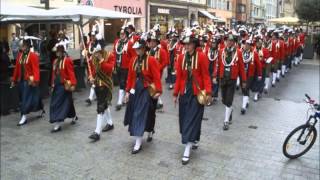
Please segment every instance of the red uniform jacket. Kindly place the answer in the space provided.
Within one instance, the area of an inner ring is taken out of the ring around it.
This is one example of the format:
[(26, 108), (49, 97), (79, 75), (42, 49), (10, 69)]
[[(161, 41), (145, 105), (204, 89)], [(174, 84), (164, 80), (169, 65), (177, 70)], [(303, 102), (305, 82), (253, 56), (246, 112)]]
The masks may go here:
[(304, 46), (305, 40), (305, 34), (304, 33), (300, 33), (299, 36), (301, 45)]
[[(142, 71), (143, 77), (143, 81), (144, 87), (148, 87), (150, 84), (154, 83), (157, 92), (162, 93), (162, 88), (160, 76), (160, 71), (159, 64), (156, 59), (152, 56), (147, 56), (147, 67), (143, 68)], [(127, 81), (126, 90), (128, 93), (131, 89), (135, 89), (136, 77), (136, 72), (134, 68), (135, 63), (137, 59), (137, 56), (131, 60), (131, 62), (129, 68), (128, 78)]]
[(264, 68), (266, 64), (266, 60), (270, 57), (269, 52), (270, 51), (266, 48), (263, 47), (259, 50), (255, 48), (255, 51), (257, 51), (259, 58), (262, 68)]
[(225, 48), (225, 44), (223, 40), (222, 39), (219, 45), (219, 49), (224, 49)]
[(160, 72), (160, 74), (161, 76), (164, 69), (168, 64), (169, 62), (167, 54), (165, 50), (161, 47), (162, 48), (158, 48), (158, 49), (154, 56), (158, 62), (159, 64)]
[[(121, 68), (127, 69), (129, 68), (130, 60), (137, 55), (136, 54), (136, 53), (134, 49), (132, 48), (133, 44), (131, 41), (128, 41), (126, 45), (122, 48), (124, 48), (122, 55)], [(114, 56), (116, 59), (117, 55), (117, 51), (116, 47), (120, 39), (116, 39), (114, 43), (113, 52), (114, 52)]]
[[(245, 72), (244, 66), (242, 53), (240, 49), (237, 49), (236, 51), (235, 58), (234, 62), (231, 65), (231, 77), (229, 77), (233, 80), (236, 80), (239, 75), (242, 80), (242, 81), (246, 81), (247, 79)], [(218, 58), (218, 67), (214, 73), (214, 78), (218, 77), (218, 73), (219, 73), (219, 77), (222, 78), (224, 77), (224, 73), (225, 67), (223, 61), (223, 57), (225, 53), (225, 49), (221, 49), (223, 50), (220, 50)]]
[(209, 65), (211, 60), (212, 62), (213, 60), (213, 65), (212, 63), (213, 68), (213, 72), (217, 70), (216, 69), (218, 66), (218, 56), (220, 49), (215, 50), (217, 54), (214, 54), (213, 58), (211, 57), (210, 56), (210, 49), (211, 49), (208, 45), (205, 51), (205, 53), (209, 61)]
[[(59, 66), (59, 70), (61, 70), (57, 73), (60, 73), (61, 81), (62, 84), (64, 84), (66, 80), (69, 80), (71, 83), (71, 85), (75, 86), (77, 82), (74, 70), (73, 62), (71, 58), (67, 56), (60, 62)], [(54, 86), (55, 72), (58, 70), (54, 67), (56, 67), (57, 59), (55, 59), (53, 63), (52, 74), (51, 79), (51, 83), (52, 87)]]
[[(24, 76), (24, 80), (29, 80), (31, 75), (34, 79), (34, 82), (39, 82), (40, 80), (39, 60), (39, 58), (36, 53), (30, 52), (29, 53), (27, 59), (25, 60), (24, 69), (25, 67)], [(21, 79), (21, 66), (24, 64), (21, 64), (22, 58), (23, 53), (21, 52), (17, 55), (16, 64), (13, 75), (13, 81), (15, 82), (19, 82)]]
[(134, 34), (132, 35), (131, 36), (129, 39), (132, 43), (133, 44), (141, 38), (137, 35)]
[(250, 78), (257, 76), (262, 76), (262, 66), (260, 62), (259, 56), (257, 52), (258, 51), (251, 51), (251, 55), (250, 53), (251, 61), (250, 59), (248, 63), (244, 62), (244, 66), (248, 65), (247, 74), (247, 79)]
[(200, 52), (205, 53), (207, 48), (207, 46), (203, 46), (205, 47), (198, 47), (196, 50)]
[(273, 64), (275, 64), (277, 61), (278, 54), (276, 50), (276, 41), (271, 41), (271, 43), (269, 43), (267, 48), (269, 51), (270, 58), (271, 56), (273, 60), (270, 62)]
[[(193, 80), (192, 84), (194, 95), (196, 95), (199, 93), (199, 89), (197, 87), (196, 82), (198, 83), (200, 90), (205, 90), (206, 94), (210, 95), (212, 93), (211, 82), (208, 69), (208, 61), (207, 56), (203, 53), (195, 50), (196, 56), (191, 64), (195, 64), (194, 65), (192, 69), (192, 75), (194, 80)], [(183, 95), (185, 92), (185, 88), (188, 76), (187, 68), (183, 68), (183, 66), (185, 59), (185, 54), (182, 54), (178, 57), (176, 69), (177, 68), (175, 87), (174, 85), (174, 96)]]
[(176, 47), (176, 51), (177, 55), (184, 54), (184, 49), (185, 51), (184, 46), (183, 44), (179, 42)]
[(292, 56), (294, 52), (294, 42), (292, 37), (289, 37), (289, 46), (290, 52), (290, 56)]
[(296, 42), (295, 40), (295, 44), (294, 48), (297, 53), (298, 48), (302, 45), (301, 44), (299, 37), (297, 37), (295, 38)]
[(297, 42), (298, 44), (296, 37), (294, 37), (293, 40), (293, 48), (292, 46), (293, 50), (293, 55), (295, 55), (297, 48)]
[[(104, 71), (107, 75), (111, 76), (114, 68), (115, 62), (115, 58), (113, 53), (109, 52), (108, 53), (106, 57), (105, 57), (104, 61), (101, 62), (101, 67), (102, 71)], [(96, 74), (96, 70), (94, 65), (92, 59), (88, 62), (90, 62), (90, 66), (91, 72), (90, 76), (94, 78)]]
[(279, 60), (283, 62), (285, 59), (286, 55), (285, 48), (285, 44), (284, 40), (281, 40), (280, 38), (279, 42), (280, 46), (280, 59)]

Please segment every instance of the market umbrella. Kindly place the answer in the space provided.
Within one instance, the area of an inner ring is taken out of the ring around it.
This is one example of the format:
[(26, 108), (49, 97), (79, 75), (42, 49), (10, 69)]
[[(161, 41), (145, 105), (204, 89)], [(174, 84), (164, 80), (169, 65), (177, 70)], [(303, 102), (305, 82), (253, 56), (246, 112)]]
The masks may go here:
[(269, 19), (268, 22), (278, 24), (295, 24), (299, 23), (299, 19), (295, 17), (283, 17), (281, 18), (277, 18)]

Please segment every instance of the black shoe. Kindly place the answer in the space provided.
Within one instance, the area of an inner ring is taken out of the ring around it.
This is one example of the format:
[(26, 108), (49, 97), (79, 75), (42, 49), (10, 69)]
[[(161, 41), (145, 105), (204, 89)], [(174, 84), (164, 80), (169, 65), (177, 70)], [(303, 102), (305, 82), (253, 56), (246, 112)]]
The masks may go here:
[(25, 122), (20, 124), (19, 122), (17, 125), (18, 126), (22, 126), (26, 124), (27, 124), (27, 119)]
[(264, 91), (264, 94), (268, 94), (268, 90), (266, 89), (262, 90)]
[(229, 129), (229, 123), (228, 122), (224, 122), (223, 129), (224, 131), (225, 129), (225, 131)]
[(55, 133), (61, 131), (62, 129), (60, 125), (57, 129), (53, 128), (51, 131), (51, 133)]
[(275, 87), (275, 84), (272, 84), (272, 87)]
[(44, 111), (46, 110), (42, 110), (42, 111), (39, 116), (36, 117), (38, 118), (42, 118), (46, 112)]
[(147, 140), (147, 142), (151, 142), (153, 139), (153, 137), (148, 137)]
[[(151, 142), (153, 140), (153, 136), (150, 137), (149, 135), (147, 138), (147, 142)], [(150, 132), (152, 133), (152, 135), (156, 132), (154, 131)]]
[(95, 142), (99, 140), (100, 140), (100, 135), (95, 132), (88, 137), (94, 141), (92, 142)]
[(76, 116), (72, 119), (71, 124), (72, 125), (76, 124), (76, 122), (78, 119), (78, 117)]
[(284, 74), (280, 75), (283, 77), (281, 78), (285, 78), (285, 75)]
[(122, 106), (123, 105), (120, 104), (116, 105), (116, 111), (120, 111)]
[(114, 129), (114, 125), (110, 125), (108, 124), (101, 130), (104, 132), (106, 132)]
[(84, 102), (86, 102), (89, 107), (92, 103), (93, 102), (89, 99), (88, 99)]
[(182, 158), (182, 165), (187, 165), (189, 163), (190, 157), (186, 156), (184, 156), (182, 157), (187, 159), (188, 160), (183, 160)]
[(198, 143), (196, 143), (192, 145), (192, 150), (197, 150), (199, 146)]
[(232, 124), (232, 111), (229, 119), (229, 124), (228, 122), (229, 125)]
[(246, 109), (242, 108), (241, 110), (241, 114), (244, 115), (246, 113)]
[(140, 152), (142, 148), (142, 146), (140, 146), (138, 150), (133, 149), (131, 153), (132, 154), (136, 154)]
[(162, 109), (163, 108), (163, 104), (157, 104), (157, 105), (156, 109), (159, 110), (157, 109)]
[(236, 86), (236, 90), (239, 90), (239, 86)]
[(276, 78), (276, 81), (279, 82), (281, 80), (278, 78)]

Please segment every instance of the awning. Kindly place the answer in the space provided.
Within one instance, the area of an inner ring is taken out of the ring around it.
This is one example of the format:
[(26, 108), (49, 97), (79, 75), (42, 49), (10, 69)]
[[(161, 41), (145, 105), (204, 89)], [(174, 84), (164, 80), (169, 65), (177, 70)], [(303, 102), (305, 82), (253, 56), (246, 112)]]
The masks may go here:
[(52, 15), (60, 17), (68, 17), (72, 19), (78, 18), (79, 17), (91, 19), (89, 18), (99, 18), (97, 17), (104, 18), (112, 18), (110, 19), (117, 18), (137, 18), (142, 16), (140, 16), (127, 14), (120, 12), (95, 7), (83, 5), (75, 5), (71, 6), (67, 6), (57, 9), (55, 9), (49, 10), (51, 16)]
[(141, 16), (132, 15), (110, 10), (82, 5), (67, 6), (60, 8), (56, 9), (48, 10), (37, 8), (26, 6), (17, 5), (1, 2), (0, 20), (3, 22), (8, 22), (17, 20), (18, 21), (28, 21), (37, 20), (41, 21), (48, 20), (71, 20), (77, 23), (82, 18), (90, 19), (95, 18), (126, 19), (129, 18), (136, 18)]
[(297, 24), (299, 23), (299, 19), (295, 17), (283, 17), (281, 18), (277, 18), (269, 19), (268, 22), (278, 24)]
[(210, 19), (214, 20), (218, 19), (213, 15), (208, 12), (209, 11), (200, 10), (199, 11), (199, 12)]
[(17, 5), (1, 2), (0, 13), (1, 17), (18, 16), (35, 16), (40, 17), (47, 16), (47, 12), (45, 9), (41, 9), (27, 6)]

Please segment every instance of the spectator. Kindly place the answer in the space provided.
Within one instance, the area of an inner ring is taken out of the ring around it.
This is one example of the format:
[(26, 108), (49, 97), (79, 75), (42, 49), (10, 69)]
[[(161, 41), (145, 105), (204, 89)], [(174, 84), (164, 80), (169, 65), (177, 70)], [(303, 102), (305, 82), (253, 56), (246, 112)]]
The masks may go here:
[(1, 56), (0, 63), (0, 82), (4, 82), (8, 80), (9, 78), (9, 72), (8, 68), (10, 64), (10, 61), (7, 53), (6, 52), (4, 47), (3, 46), (4, 44), (0, 42), (0, 58)]
[(9, 44), (5, 37), (3, 37), (2, 40), (2, 46), (3, 50), (7, 55), (9, 53), (10, 47), (9, 49)]
[(19, 38), (17, 38), (15, 33), (12, 33), (11, 49), (14, 61), (15, 60), (16, 60), (19, 50)]

